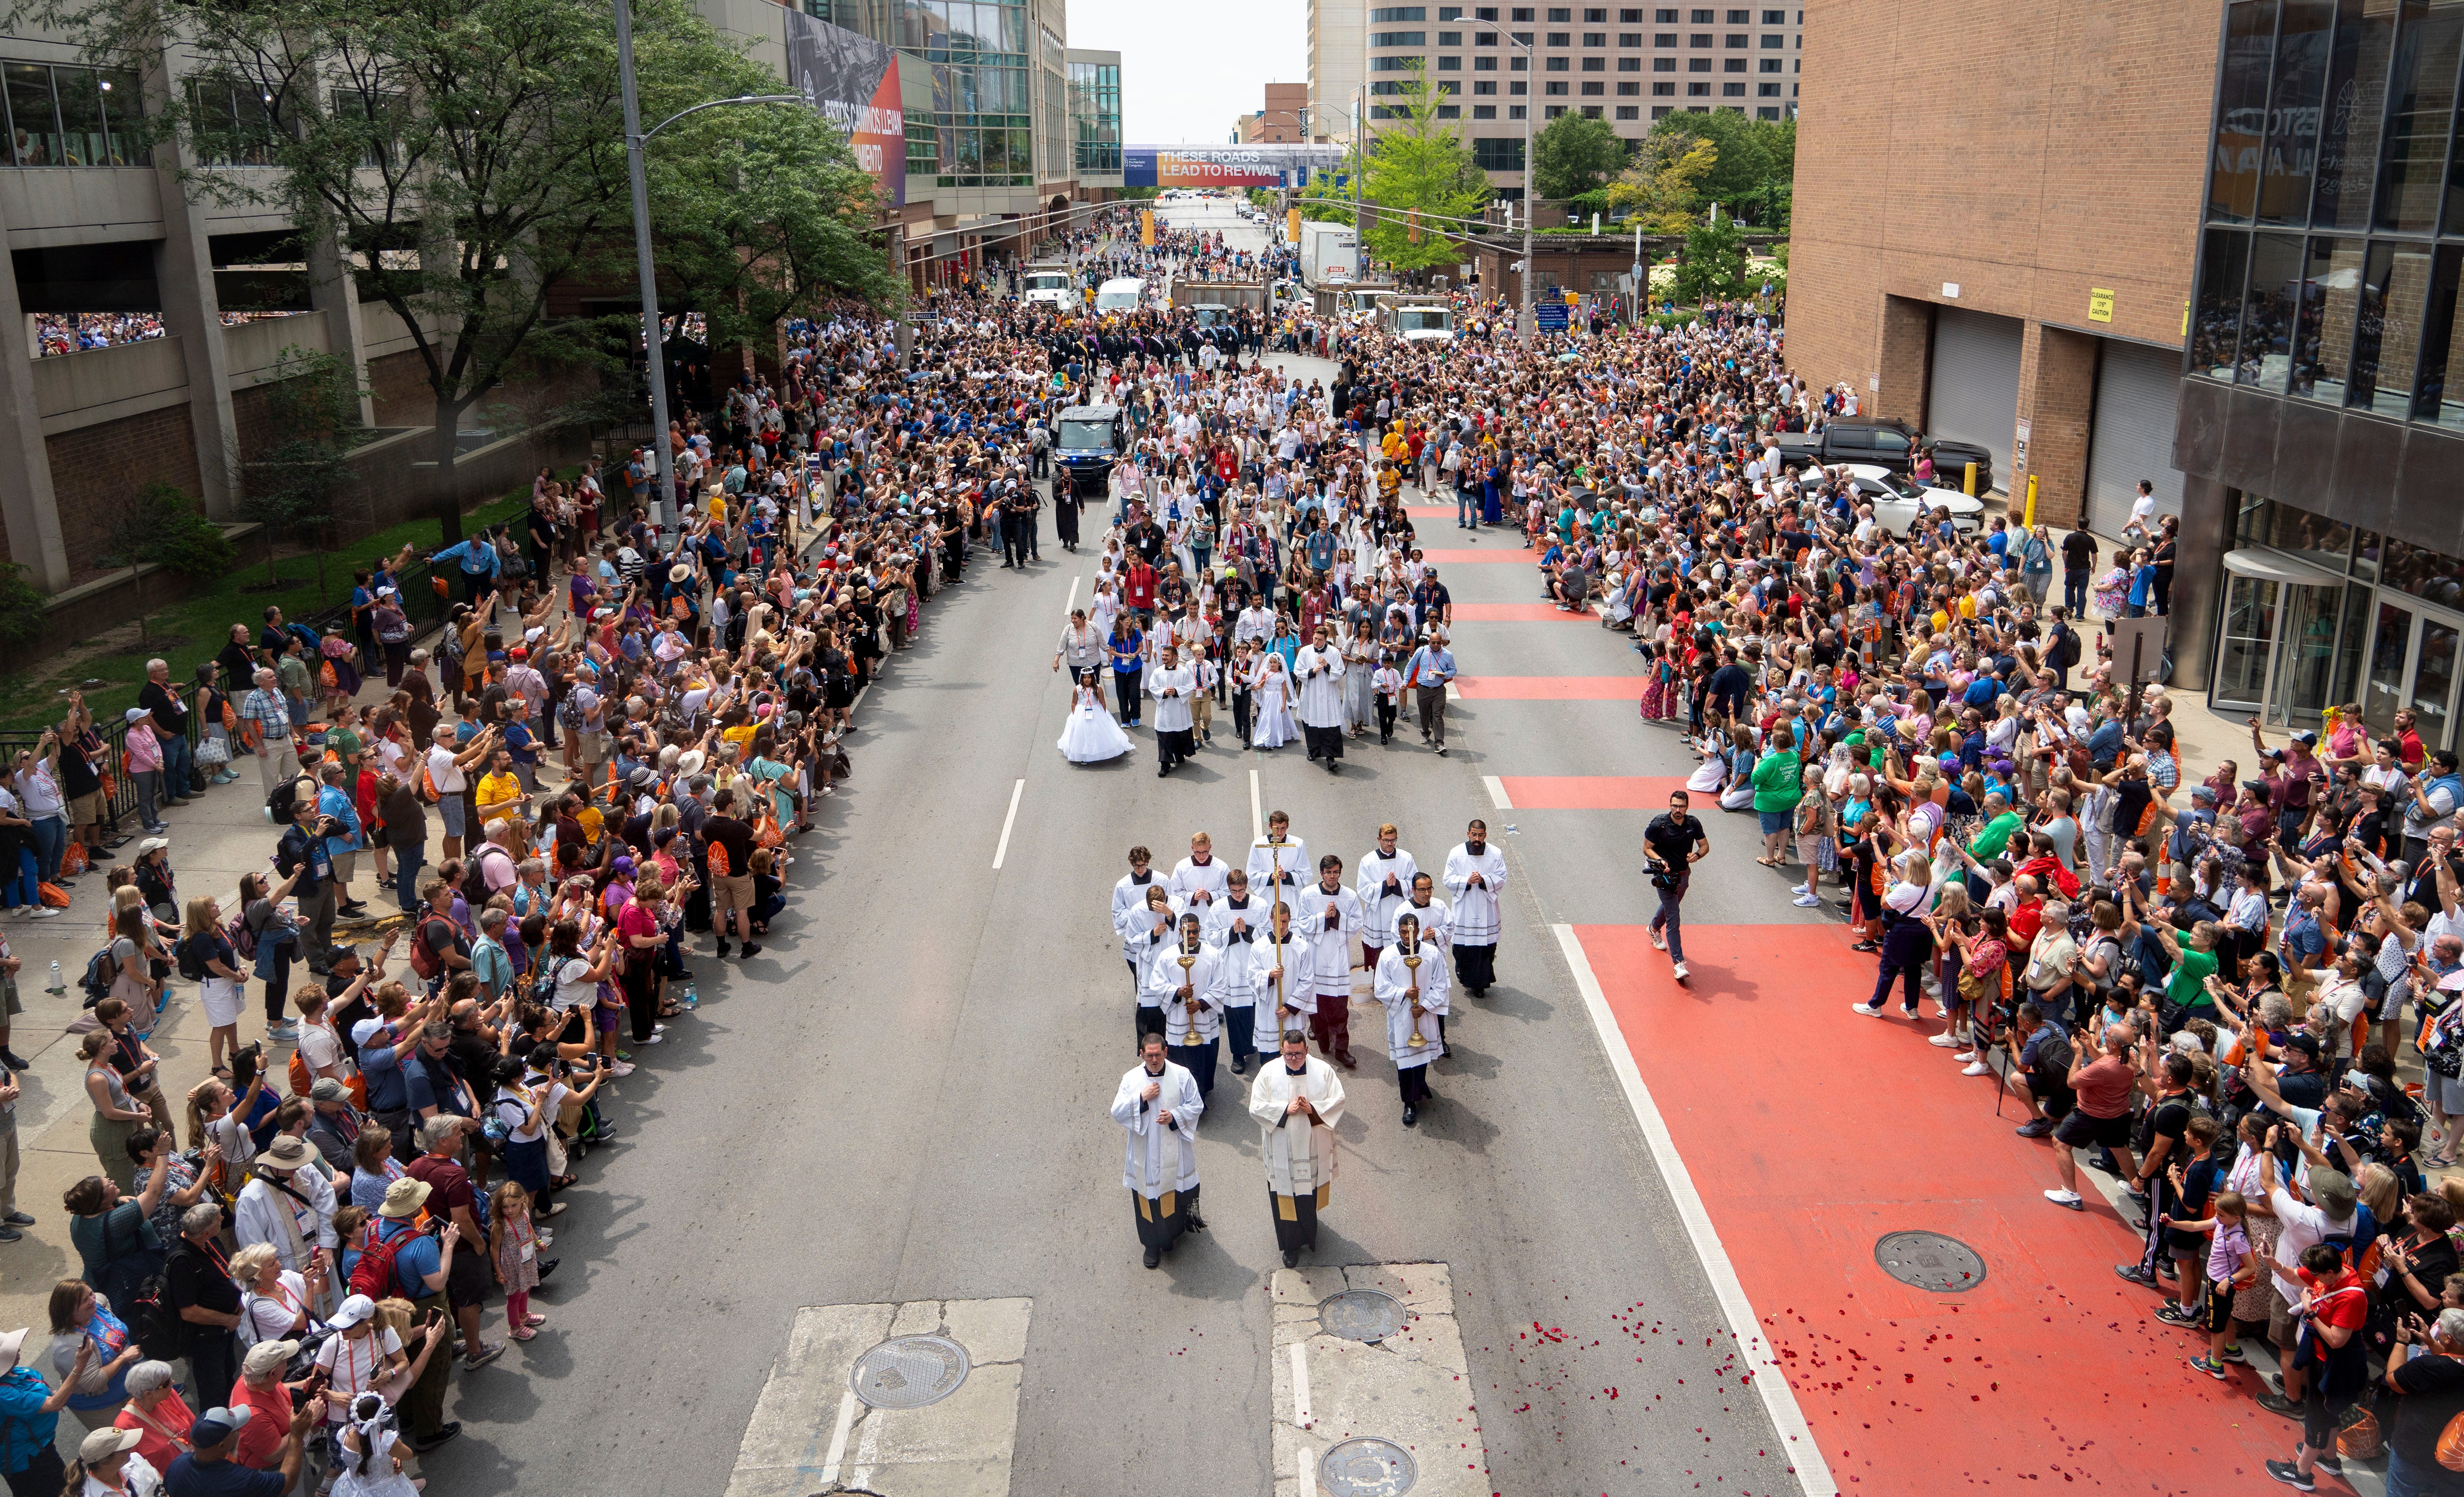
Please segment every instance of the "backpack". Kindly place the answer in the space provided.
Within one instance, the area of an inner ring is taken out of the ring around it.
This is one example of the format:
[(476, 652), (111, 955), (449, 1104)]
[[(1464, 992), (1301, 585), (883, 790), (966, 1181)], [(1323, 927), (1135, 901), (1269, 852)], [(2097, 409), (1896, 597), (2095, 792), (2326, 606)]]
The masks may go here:
[(438, 804), (443, 798), (430, 774), (428, 761), (423, 755), (416, 778), (415, 792), (421, 801), (429, 804)]
[(732, 870), (731, 859), (724, 843), (716, 840), (707, 842), (706, 854), (706, 866), (713, 878), (722, 878), (731, 876)]
[(180, 941), (175, 948), (178, 972), (184, 980), (202, 981), (207, 976), (203, 958), (198, 950), (199, 937), (190, 936)]
[(186, 1354), (184, 1324), (169, 1308), (164, 1273), (158, 1271), (140, 1282), (126, 1302), (115, 1299), (112, 1306), (148, 1359), (169, 1361)]
[(106, 946), (92, 957), (80, 980), (80, 986), (86, 996), (84, 1006), (90, 1008), (110, 995), (117, 973), (117, 967), (110, 947)]
[(379, 1299), (391, 1297), (417, 1298), (426, 1293), (424, 1285), (412, 1291), (401, 1287), (395, 1262), (401, 1249), (423, 1234), (419, 1228), (407, 1226), (388, 1239), (384, 1228), (391, 1219), (381, 1218), (350, 1277), (350, 1292)]
[(2364, 1254), (2376, 1244), (2379, 1234), (2379, 1224), (2371, 1209), (2365, 1203), (2356, 1202), (2350, 1229), (2344, 1232), (2331, 1232), (2321, 1237), (2321, 1244), (2334, 1248), (2340, 1253), (2346, 1266), (2358, 1272), (2362, 1269)]

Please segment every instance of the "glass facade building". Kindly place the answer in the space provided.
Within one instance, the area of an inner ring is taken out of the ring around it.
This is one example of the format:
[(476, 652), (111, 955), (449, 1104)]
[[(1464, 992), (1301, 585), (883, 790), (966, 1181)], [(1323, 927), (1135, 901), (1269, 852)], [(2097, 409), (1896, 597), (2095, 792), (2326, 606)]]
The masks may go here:
[(1069, 63), (1071, 115), (1075, 144), (1075, 171), (1081, 177), (1120, 177), (1122, 170), (1121, 70), (1115, 54), (1111, 61), (1073, 57)]
[[(2459, 336), (2456, 300), (2464, 273), (2464, 159), (2457, 143), (2459, 85), (2464, 85), (2464, 0), (2234, 0), (2225, 8), (2194, 293), (2183, 319), (2186, 349), (2175, 466), (2215, 487), (2206, 519), (2225, 532), (2210, 698), (2219, 711), (2258, 713), (2274, 727), (2317, 726), (2326, 710), (2356, 703), (2374, 736), (2410, 708), (2425, 743), (2454, 745), (2464, 606), (2464, 397), (2446, 388)], [(2186, 526), (2199, 521), (2186, 489)]]

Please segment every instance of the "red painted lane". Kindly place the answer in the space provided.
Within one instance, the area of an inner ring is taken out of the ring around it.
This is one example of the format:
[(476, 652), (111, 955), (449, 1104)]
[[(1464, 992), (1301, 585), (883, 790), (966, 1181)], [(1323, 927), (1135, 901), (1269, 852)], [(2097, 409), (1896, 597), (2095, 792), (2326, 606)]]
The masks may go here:
[(1513, 809), (1665, 810), (1669, 793), (1686, 787), (1683, 777), (1507, 777), (1499, 780)]
[(1461, 698), (1480, 700), (1639, 700), (1642, 688), (1639, 676), (1459, 676), (1455, 683)]
[(1438, 518), (1454, 519), (1459, 516), (1455, 506), (1449, 504), (1420, 503), (1405, 505), (1405, 514), (1413, 519), (1434, 519)]
[(1457, 624), (1468, 622), (1580, 622), (1597, 625), (1598, 615), (1595, 612), (1576, 613), (1561, 609), (1553, 604), (1468, 604), (1457, 602), (1453, 605), (1453, 622)]
[[(2289, 1457), (2298, 1426), (2255, 1408), (2256, 1374), (2239, 1367), (2224, 1386), (2184, 1365), (2205, 1341), (2153, 1320), (2157, 1296), (2118, 1281), (2111, 1266), (2136, 1258), (2139, 1242), (2095, 1196), (2085, 1215), (2059, 1210), (2039, 1194), (2057, 1181), (2048, 1144), (2015, 1138), (2015, 1105), (1994, 1117), (1991, 1084), (1968, 1077), (1913, 1024), (1858, 1017), (1848, 1005), (1870, 992), (1874, 968), (1834, 926), (1688, 926), (1689, 984), (1680, 990), (1641, 926), (1578, 926), (1576, 936), (1842, 1491), (1891, 1494), (2099, 1484), (2113, 1491), (2245, 1495), (2265, 1482), (2262, 1460)], [(1875, 1265), (1877, 1239), (1900, 1230), (1940, 1230), (1978, 1249), (1988, 1265), (1984, 1283), (1958, 1294), (1933, 1294), (1898, 1284)]]

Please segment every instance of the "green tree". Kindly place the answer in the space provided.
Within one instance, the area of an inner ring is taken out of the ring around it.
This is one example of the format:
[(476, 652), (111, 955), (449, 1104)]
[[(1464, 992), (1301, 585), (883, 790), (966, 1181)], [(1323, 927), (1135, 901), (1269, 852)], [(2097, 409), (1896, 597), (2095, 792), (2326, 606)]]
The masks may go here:
[(1538, 197), (1551, 202), (1572, 199), (1594, 190), (1620, 170), (1627, 159), (1626, 143), (1608, 121), (1571, 110), (1546, 124), (1532, 139), (1533, 172)]
[(1485, 175), (1474, 163), (1460, 126), (1440, 121), (1437, 110), (1451, 96), (1434, 87), (1418, 65), (1392, 98), (1390, 122), (1372, 137), (1362, 187), (1365, 197), (1379, 211), (1363, 226), (1363, 242), (1376, 259), (1399, 270), (1418, 271), (1457, 263), (1460, 255), (1450, 237), (1465, 231), (1462, 220), (1476, 217), (1491, 193)]
[(361, 391), (345, 361), (330, 353), (287, 344), (261, 383), (267, 386), (269, 425), (277, 437), (275, 447), (248, 470), (241, 515), (258, 523), (264, 536), (268, 585), (279, 584), (277, 551), (280, 543), (329, 524), (335, 501), (353, 479), (348, 454), (370, 435), (360, 420)]
[(1641, 220), (1642, 227), (1654, 233), (1683, 232), (1693, 224), (1701, 200), (1701, 185), (1716, 165), (1719, 150), (1712, 142), (1692, 136), (1654, 134), (1639, 143), (1633, 165), (1605, 189), (1609, 203)]
[(227, 574), (234, 557), (230, 542), (205, 514), (197, 500), (173, 485), (160, 481), (147, 484), (116, 505), (105, 517), (105, 538), (110, 552), (98, 560), (131, 570), (142, 644), (147, 640), (151, 606), (144, 566), (154, 565), (192, 581), (208, 581)]
[(1716, 109), (1704, 114), (1673, 113), (1654, 124), (1652, 136), (1688, 138), (1708, 141), (1716, 147), (1716, 162), (1696, 187), (1702, 198), (1732, 209), (1740, 203), (1763, 198), (1774, 178), (1774, 166), (1766, 139), (1754, 128), (1756, 123), (1735, 110)]
[(1749, 290), (1748, 270), (1739, 226), (1733, 216), (1721, 212), (1713, 222), (1697, 225), (1687, 231), (1684, 255), (1675, 274), (1676, 287), (1681, 299), (1695, 304), (1743, 296)]
[[(433, 398), (432, 506), (448, 542), (460, 538), (455, 436), (463, 414), (499, 385), (547, 368), (618, 368), (635, 329), (552, 315), (551, 305), (574, 285), (632, 283), (631, 219), (612, 24), (601, 0), (261, 0), (239, 6), (181, 0), (20, 0), (20, 13), (73, 35), (92, 56), (132, 68), (156, 63), (173, 36), (191, 59), (190, 83), (146, 120), (157, 139), (179, 137), (205, 165), (189, 174), (188, 189), (221, 206), (287, 216), (311, 247), (339, 242), (350, 256), (359, 293), (397, 313), (421, 359)], [(775, 223), (783, 184), (811, 179), (825, 201), (838, 190), (845, 153), (824, 148), (836, 132), (732, 109), (695, 118), (654, 144), (653, 229), (681, 247), (772, 212), (767, 240), (740, 245), (750, 260), (743, 282), (803, 286), (846, 262), (813, 249), (811, 222)], [(638, 0), (634, 28), (643, 116), (653, 122), (688, 105), (741, 91), (784, 92), (782, 84), (749, 63), (683, 0)], [(850, 274), (850, 290), (874, 295), (883, 280)], [(262, 99), (262, 110), (233, 111), (233, 99)]]

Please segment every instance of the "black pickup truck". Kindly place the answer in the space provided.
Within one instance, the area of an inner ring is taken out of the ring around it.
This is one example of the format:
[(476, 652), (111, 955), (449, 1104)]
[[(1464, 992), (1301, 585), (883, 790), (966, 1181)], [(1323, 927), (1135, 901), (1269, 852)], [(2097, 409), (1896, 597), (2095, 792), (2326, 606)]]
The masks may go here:
[(1910, 425), (1892, 419), (1832, 421), (1816, 433), (1781, 433), (1776, 442), (1784, 463), (1834, 465), (1847, 463), (1871, 464), (1901, 473), (1911, 471), (1919, 451), (1931, 451), (1935, 466), (1933, 483), (1944, 488), (1963, 488), (1968, 463), (1977, 464), (1980, 495), (1992, 490), (1991, 453), (1979, 445), (1947, 439), (1926, 439)]

